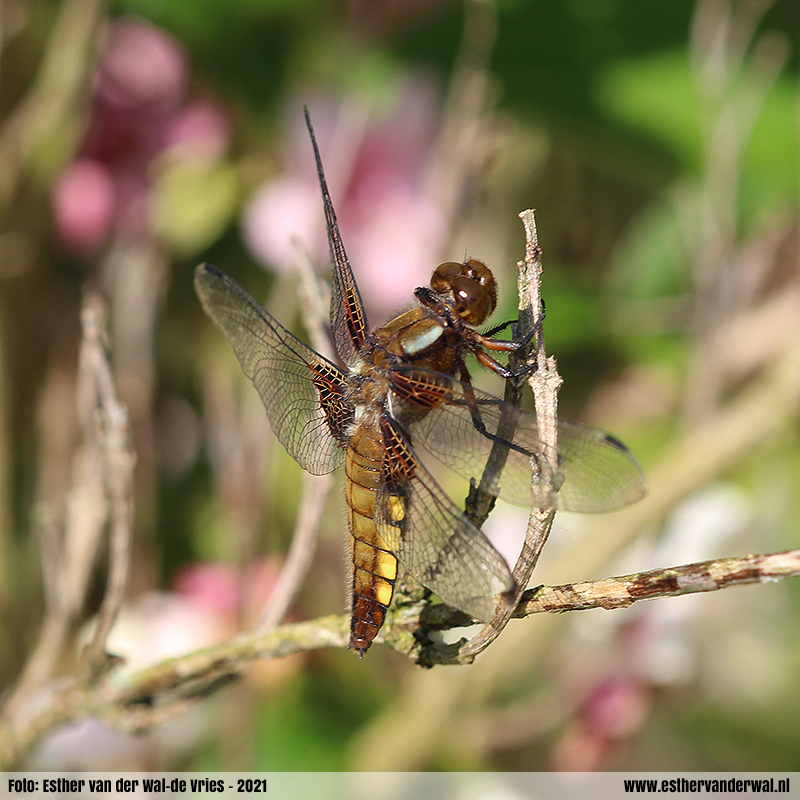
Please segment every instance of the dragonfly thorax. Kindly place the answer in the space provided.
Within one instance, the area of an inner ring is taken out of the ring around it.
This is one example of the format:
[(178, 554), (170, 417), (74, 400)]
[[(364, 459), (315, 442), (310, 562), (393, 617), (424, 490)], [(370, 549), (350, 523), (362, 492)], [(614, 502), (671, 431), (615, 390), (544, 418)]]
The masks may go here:
[(397, 316), (385, 325), (375, 331), (372, 336), (372, 363), (391, 369), (400, 366), (413, 364), (417, 367), (431, 369), (452, 375), (457, 365), (461, 345), (455, 329), (447, 324), (446, 320), (428, 308), (420, 306)]

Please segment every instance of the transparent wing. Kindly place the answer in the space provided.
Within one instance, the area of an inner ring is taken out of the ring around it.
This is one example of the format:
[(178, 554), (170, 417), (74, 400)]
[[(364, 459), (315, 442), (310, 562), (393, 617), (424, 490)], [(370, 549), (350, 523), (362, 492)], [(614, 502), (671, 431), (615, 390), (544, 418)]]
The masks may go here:
[(195, 288), (205, 311), (229, 341), (245, 373), (253, 382), (263, 401), (272, 427), (278, 439), (303, 468), (314, 474), (326, 474), (342, 464), (344, 434), (353, 414), (343, 400), (344, 373), (294, 336), (272, 317), (246, 290), (224, 273), (209, 264), (201, 264), (195, 271)]
[[(539, 470), (549, 470), (559, 488), (557, 494), (537, 493), (535, 484), (531, 489), (533, 470), (529, 454), (538, 452), (540, 448), (536, 413), (518, 409), (489, 394), (440, 373), (428, 370), (400, 368), (392, 373), (392, 387), (400, 402), (392, 404), (401, 424), (409, 432), (416, 447), (422, 447), (459, 474), (479, 481), (494, 443), (492, 436), (513, 444), (495, 490), (500, 497), (519, 504), (584, 512), (608, 511), (638, 501), (646, 492), (646, 482), (640, 466), (628, 449), (614, 437), (597, 429), (572, 422), (558, 421), (558, 457), (536, 465)], [(483, 435), (476, 425), (476, 416), (490, 436)]]
[(506, 562), (479, 529), (471, 524), (415, 456), (404, 434), (392, 419), (383, 417), (382, 428), (386, 449), (382, 484), (376, 496), (376, 522), (379, 533), (407, 571), (424, 586), (434, 592), (447, 604), (485, 622), (492, 618), (495, 605), (494, 596), (512, 589), (513, 580)]
[(306, 122), (312, 141), (324, 206), (327, 233), (333, 270), (331, 302), (331, 322), (333, 336), (337, 352), (345, 364), (354, 367), (368, 335), (368, 324), (362, 300), (341, 238), (335, 213), (326, 182), (320, 155), (314, 132), (307, 109), (305, 109)]

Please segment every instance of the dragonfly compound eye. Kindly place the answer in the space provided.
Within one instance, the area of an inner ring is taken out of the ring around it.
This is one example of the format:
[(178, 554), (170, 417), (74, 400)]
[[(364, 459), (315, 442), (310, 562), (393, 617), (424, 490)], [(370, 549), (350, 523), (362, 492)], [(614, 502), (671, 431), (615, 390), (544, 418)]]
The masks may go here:
[(453, 295), (457, 312), (460, 318), (467, 324), (473, 326), (482, 324), (492, 313), (496, 304), (495, 296), (489, 292), (485, 286), (470, 278), (458, 277), (453, 282)]
[(461, 275), (464, 269), (464, 265), (460, 263), (451, 261), (440, 264), (433, 273), (431, 280), (431, 288), (438, 293), (443, 294), (449, 294), (452, 290), (452, 285), (453, 281), (457, 276)]
[(463, 263), (447, 262), (440, 264), (435, 271), (431, 280), (431, 287), (438, 293), (452, 296), (459, 317), (468, 325), (480, 325), (492, 314), (496, 306), (496, 285), (491, 270), (483, 263), (475, 259), (470, 259)]

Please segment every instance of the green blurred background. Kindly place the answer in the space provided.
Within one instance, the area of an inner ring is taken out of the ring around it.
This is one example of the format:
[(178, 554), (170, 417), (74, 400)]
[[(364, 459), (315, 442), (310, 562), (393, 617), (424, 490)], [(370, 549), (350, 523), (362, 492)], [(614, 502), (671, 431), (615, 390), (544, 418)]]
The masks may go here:
[[(12, 686), (35, 644), (46, 607), (48, 573), (62, 564), (79, 433), (74, 400), (82, 293), (93, 286), (106, 296), (111, 356), (119, 393), (131, 413), (137, 461), (135, 542), (125, 630), (116, 632), (118, 651), (165, 657), (233, 634), (254, 622), (286, 554), (301, 493), (302, 473), (272, 438), (257, 397), (193, 294), (192, 269), (206, 259), (228, 272), (301, 335), (297, 236), (323, 278), (328, 274), (322, 215), (301, 107), (310, 106), (343, 234), (374, 325), (399, 311), (439, 261), (475, 256), (495, 269), (502, 290), (497, 320), (514, 316), (515, 264), (524, 246), (518, 211), (535, 206), (544, 255), (547, 344), (564, 377), (560, 413), (616, 432), (634, 451), (652, 477), (652, 499), (638, 517), (563, 518), (545, 554), (536, 582), (576, 581), (702, 559), (798, 547), (800, 456), (794, 374), (800, 330), (797, 2), (757, 0), (650, 3), (633, 0), (476, 1), (130, 0), (123, 2), (3, 0), (0, 83), (0, 686)], [(325, 650), (255, 667), (247, 678), (144, 736), (128, 737), (89, 721), (47, 740), (29, 763), (42, 768), (244, 770), (800, 770), (800, 584), (795, 580), (633, 607), (513, 622), (496, 645), (469, 668), (422, 671), (380, 644), (360, 663), (350, 652)], [(338, 484), (330, 498), (313, 564), (289, 618), (299, 620), (343, 609), (343, 515)], [(524, 530), (525, 515), (499, 508), (486, 527), (509, 550)], [(72, 627), (95, 613), (104, 581), (100, 566)], [(64, 654), (52, 671), (68, 674), (72, 657)], [(751, 414), (734, 414), (750, 398)]]

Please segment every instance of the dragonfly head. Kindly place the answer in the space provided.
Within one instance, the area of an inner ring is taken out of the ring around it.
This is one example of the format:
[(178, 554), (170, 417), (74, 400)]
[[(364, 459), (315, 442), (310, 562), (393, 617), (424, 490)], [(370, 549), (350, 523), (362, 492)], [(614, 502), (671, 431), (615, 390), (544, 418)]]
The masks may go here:
[(458, 315), (467, 325), (473, 326), (482, 325), (495, 309), (497, 301), (496, 282), (490, 269), (483, 263), (475, 259), (468, 259), (464, 263), (452, 262), (444, 262), (437, 267), (431, 279), (431, 288), (438, 293), (451, 298)]

